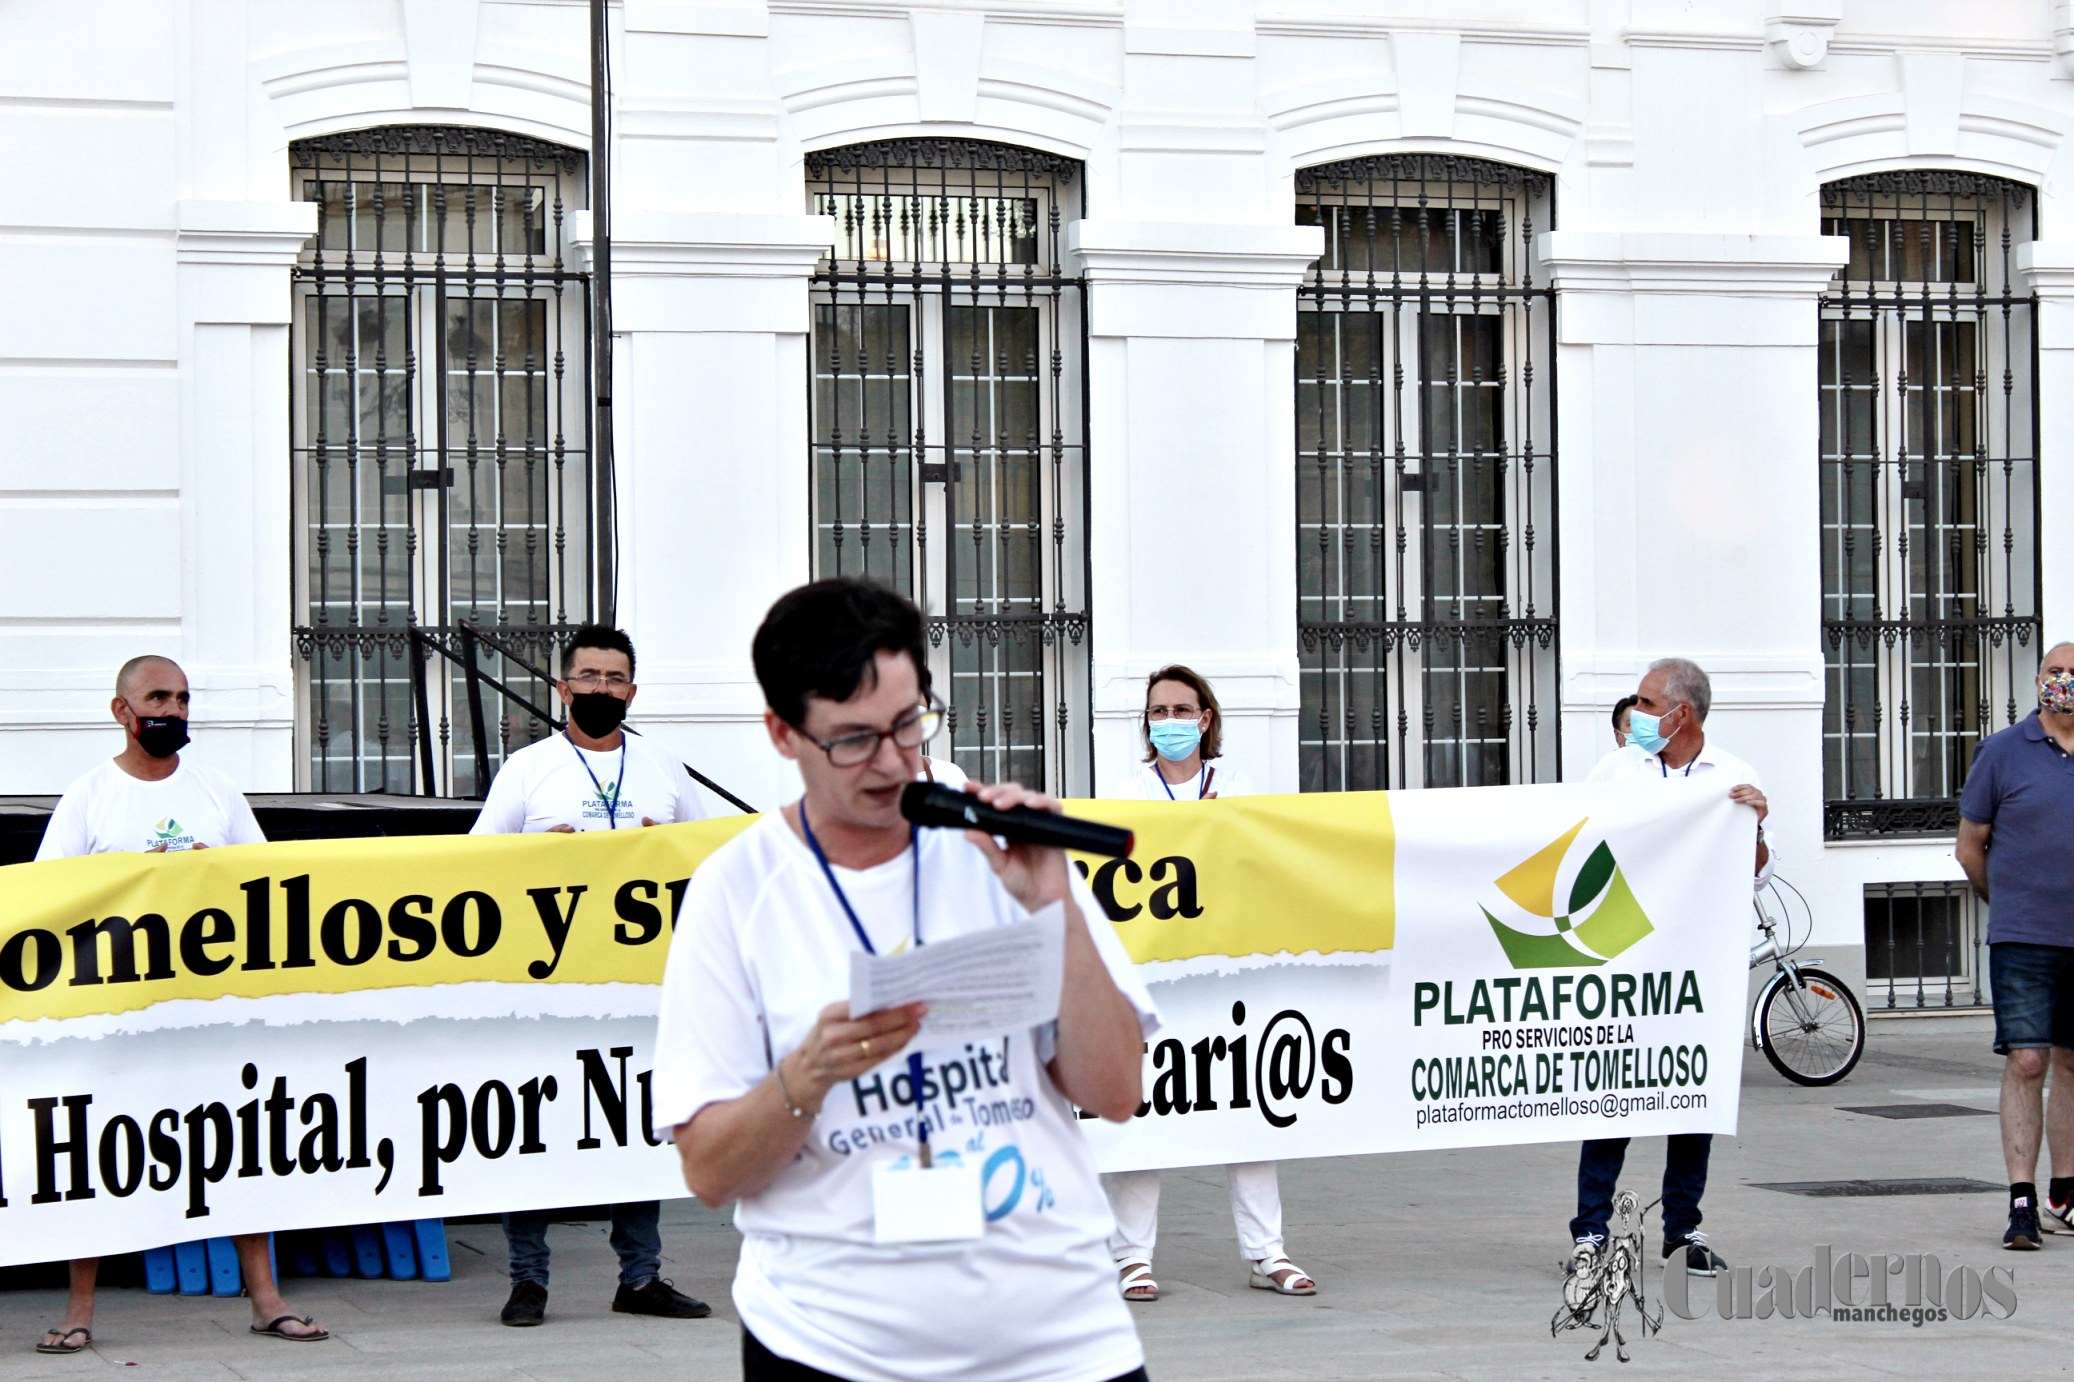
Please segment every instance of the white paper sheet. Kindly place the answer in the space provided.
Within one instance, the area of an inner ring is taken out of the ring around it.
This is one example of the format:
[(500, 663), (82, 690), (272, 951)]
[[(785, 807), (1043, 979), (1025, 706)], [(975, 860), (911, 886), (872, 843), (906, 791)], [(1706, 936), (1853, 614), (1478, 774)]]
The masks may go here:
[(922, 1047), (992, 1039), (1053, 1021), (1058, 1016), (1062, 983), (1064, 904), (1055, 902), (1024, 921), (923, 945), (891, 957), (852, 953), (850, 976), (850, 1013), (860, 1015), (914, 1002), (929, 1004), (917, 1041)]

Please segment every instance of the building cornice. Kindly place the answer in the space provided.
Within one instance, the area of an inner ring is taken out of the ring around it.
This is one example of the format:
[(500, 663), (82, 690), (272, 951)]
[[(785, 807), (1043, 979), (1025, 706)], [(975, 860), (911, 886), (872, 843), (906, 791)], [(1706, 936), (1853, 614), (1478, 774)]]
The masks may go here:
[(1848, 241), (1841, 237), (1554, 231), (1536, 237), (1540, 260), (1548, 266), (1558, 292), (1594, 292), (1811, 298), (1821, 292), (1848, 258)]
[(179, 263), (242, 266), (272, 269), (291, 268), (317, 229), (317, 206), (305, 201), (272, 202), (182, 201), (177, 204), (176, 254)]
[(1065, 253), (1079, 260), (1091, 282), (1173, 286), (1215, 286), (1284, 291), (1293, 290), (1323, 251), (1323, 231), (1318, 227), (1086, 220), (1069, 223), (1065, 231)]
[[(834, 219), (826, 216), (722, 213), (622, 212), (615, 216), (612, 229), (612, 270), (614, 278), (659, 277), (805, 278), (838, 238)], [(595, 224), (589, 211), (576, 211), (569, 217), (572, 256), (580, 270), (590, 270)]]

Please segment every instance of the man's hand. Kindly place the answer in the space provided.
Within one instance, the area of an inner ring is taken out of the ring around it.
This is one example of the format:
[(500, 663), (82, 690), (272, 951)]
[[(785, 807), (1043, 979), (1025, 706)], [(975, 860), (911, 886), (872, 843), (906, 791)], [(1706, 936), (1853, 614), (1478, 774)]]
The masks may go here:
[(640, 824), (643, 828), (655, 826), (659, 823), (651, 817), (643, 816), (641, 819)]
[(1987, 861), (1992, 829), (1991, 824), (1961, 819), (1955, 846), (1955, 857), (1965, 873), (1974, 892), (1984, 902), (1990, 901)]
[(1729, 797), (1735, 802), (1752, 807), (1757, 813), (1757, 819), (1760, 825), (1768, 815), (1768, 802), (1763, 792), (1753, 785), (1741, 784), (1730, 790)]
[(559, 823), (549, 827), (545, 833), (553, 833), (572, 834), (577, 833), (573, 826), (565, 823)]
[[(1065, 852), (1054, 847), (1012, 842), (1005, 848), (984, 832), (966, 831), (966, 838), (979, 848), (1007, 891), (1028, 911), (1034, 912), (1068, 896), (1067, 868)], [(968, 786), (968, 790), (988, 806), (1002, 810), (1024, 807), (1057, 813), (1060, 807), (1053, 798), (1012, 783)]]

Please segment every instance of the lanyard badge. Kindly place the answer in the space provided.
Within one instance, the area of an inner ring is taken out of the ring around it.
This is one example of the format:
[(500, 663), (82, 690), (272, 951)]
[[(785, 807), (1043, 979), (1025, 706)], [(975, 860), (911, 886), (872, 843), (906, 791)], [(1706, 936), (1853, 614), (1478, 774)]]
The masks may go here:
[[(917, 1164), (906, 1167), (882, 1161), (872, 1168), (875, 1244), (971, 1240), (981, 1236), (984, 1226), (979, 1166), (958, 1163), (936, 1166), (931, 1152), (927, 1117), (923, 1107), (924, 1070), (921, 1051), (911, 1051), (906, 1061), (913, 1095), (919, 1142)], [(813, 831), (803, 798), (798, 807), (802, 833), (862, 949), (868, 954), (878, 954)], [(914, 943), (921, 946), (919, 828), (910, 826), (913, 883), (911, 923)]]
[(618, 768), (618, 774), (609, 799), (582, 750), (570, 740), (571, 745), (593, 786), (598, 802), (606, 810), (610, 829), (617, 830), (617, 808), (624, 789), (627, 742), (623, 735)]

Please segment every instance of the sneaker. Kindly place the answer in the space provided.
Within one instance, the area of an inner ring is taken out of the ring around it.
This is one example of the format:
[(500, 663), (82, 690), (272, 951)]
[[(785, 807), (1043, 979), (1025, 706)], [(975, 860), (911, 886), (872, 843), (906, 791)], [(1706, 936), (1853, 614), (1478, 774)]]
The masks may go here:
[(2002, 1245), (2009, 1250), (2029, 1251), (2040, 1249), (2042, 1237), (2039, 1212), (2028, 1198), (2011, 1205), (2008, 1227)]
[(1573, 1310), (1580, 1309), (1596, 1285), (1603, 1263), (1604, 1235), (1580, 1235), (1575, 1241), (1572, 1253), (1565, 1264), (1564, 1301)]
[(657, 1276), (638, 1287), (619, 1286), (611, 1308), (616, 1312), (682, 1319), (704, 1318), (712, 1312), (707, 1302), (685, 1295), (675, 1290), (672, 1281)]
[(2043, 1203), (2040, 1215), (2041, 1227), (2048, 1233), (2074, 1232), (2074, 1200), (2064, 1203), (2057, 1203), (2048, 1198)]
[(1728, 1263), (1712, 1250), (1703, 1231), (1694, 1229), (1681, 1240), (1665, 1242), (1661, 1253), (1667, 1263), (1675, 1252), (1683, 1251), (1688, 1275), (1712, 1278), (1728, 1268)]
[(514, 1284), (508, 1299), (501, 1312), (500, 1319), (504, 1325), (516, 1327), (538, 1326), (543, 1322), (548, 1293), (547, 1288), (540, 1283), (527, 1281)]

